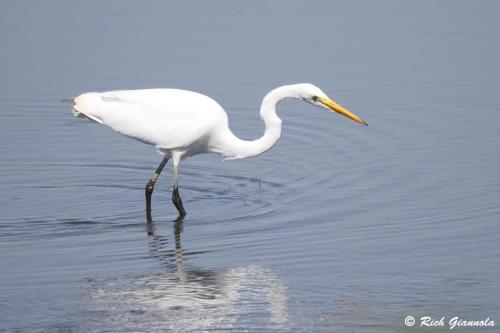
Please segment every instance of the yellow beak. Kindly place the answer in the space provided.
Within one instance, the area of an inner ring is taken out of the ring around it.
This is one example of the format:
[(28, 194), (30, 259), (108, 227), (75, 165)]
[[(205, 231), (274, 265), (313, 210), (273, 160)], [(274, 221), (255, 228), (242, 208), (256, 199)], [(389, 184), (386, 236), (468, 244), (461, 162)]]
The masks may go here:
[(340, 114), (361, 124), (368, 126), (368, 124), (363, 120), (359, 117), (349, 111), (345, 108), (339, 104), (328, 98), (320, 97), (318, 97), (318, 99), (321, 103), (325, 105), (332, 111), (336, 112)]

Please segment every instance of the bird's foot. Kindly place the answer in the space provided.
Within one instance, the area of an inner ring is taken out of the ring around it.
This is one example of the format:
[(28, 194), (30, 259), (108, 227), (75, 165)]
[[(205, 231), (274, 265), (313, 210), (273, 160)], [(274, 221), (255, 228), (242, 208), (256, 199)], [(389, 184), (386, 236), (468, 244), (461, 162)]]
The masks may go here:
[(186, 212), (183, 206), (182, 200), (179, 194), (178, 189), (179, 188), (174, 188), (172, 195), (172, 201), (174, 204), (179, 213), (177, 220), (183, 220), (186, 215)]

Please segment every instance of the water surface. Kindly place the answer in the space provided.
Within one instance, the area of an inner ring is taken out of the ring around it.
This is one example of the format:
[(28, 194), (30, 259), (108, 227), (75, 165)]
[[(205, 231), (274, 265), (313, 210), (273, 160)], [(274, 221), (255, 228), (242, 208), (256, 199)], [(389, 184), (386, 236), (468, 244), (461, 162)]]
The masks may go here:
[[(254, 1), (246, 4), (223, 1), (214, 4), (116, 1), (71, 3), (28, 3), (20, 2), (0, 4), (0, 120), (0, 212), (0, 296), (1, 330), (13, 332), (235, 331), (360, 332), (419, 331), (403, 325), (406, 315), (458, 316), (475, 321), (489, 317), (499, 322), (500, 226), (499, 130), (500, 49), (498, 45), (500, 5), (493, 2), (452, 1), (299, 3)], [(69, 106), (58, 100), (86, 91), (156, 87), (176, 87), (199, 91), (215, 98), (228, 112), (233, 131), (243, 138), (257, 138), (264, 129), (257, 113), (262, 96), (277, 85), (310, 81), (371, 124), (368, 128), (298, 101), (282, 102), (278, 111), (284, 122), (283, 137), (271, 151), (257, 158), (223, 162), (215, 155), (196, 156), (181, 164), (181, 192), (188, 215), (183, 223), (175, 222), (176, 212), (170, 201), (172, 178), (170, 163), (159, 178), (153, 198), (153, 221), (147, 223), (144, 208), (144, 185), (161, 159), (154, 149), (119, 135), (108, 128), (72, 117)]]

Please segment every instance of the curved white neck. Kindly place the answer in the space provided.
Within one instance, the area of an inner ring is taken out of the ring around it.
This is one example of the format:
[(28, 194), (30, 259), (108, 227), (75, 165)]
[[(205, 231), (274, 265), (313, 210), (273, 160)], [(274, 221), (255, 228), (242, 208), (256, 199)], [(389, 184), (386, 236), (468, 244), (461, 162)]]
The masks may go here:
[(270, 149), (281, 136), (281, 128), (282, 120), (276, 115), (276, 105), (282, 100), (288, 98), (298, 98), (290, 91), (289, 86), (282, 86), (270, 91), (264, 98), (261, 105), (260, 114), (265, 124), (265, 131), (263, 136), (256, 140), (251, 141), (239, 139), (228, 128), (229, 132), (225, 134), (221, 144), (217, 147), (216, 152), (220, 153), (230, 159), (236, 159), (257, 156)]

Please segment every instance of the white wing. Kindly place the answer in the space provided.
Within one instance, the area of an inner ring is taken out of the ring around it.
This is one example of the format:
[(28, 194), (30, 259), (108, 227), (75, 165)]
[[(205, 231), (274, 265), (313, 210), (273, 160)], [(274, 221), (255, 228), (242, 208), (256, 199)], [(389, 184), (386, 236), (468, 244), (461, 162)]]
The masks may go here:
[(99, 93), (95, 92), (83, 94), (75, 98), (74, 112), (78, 116), (85, 116), (95, 121), (106, 125), (127, 136), (155, 146), (159, 148), (170, 150), (177, 149), (195, 149), (204, 142), (203, 137), (209, 137), (214, 129), (221, 126), (227, 127), (227, 115), (219, 104), (212, 99), (204, 95), (190, 91), (174, 89), (146, 89), (142, 90), (112, 91)]

